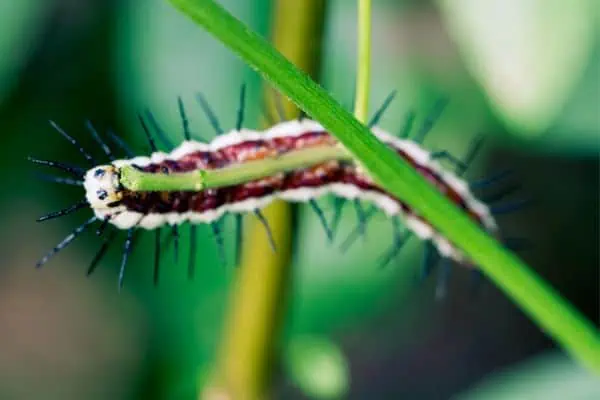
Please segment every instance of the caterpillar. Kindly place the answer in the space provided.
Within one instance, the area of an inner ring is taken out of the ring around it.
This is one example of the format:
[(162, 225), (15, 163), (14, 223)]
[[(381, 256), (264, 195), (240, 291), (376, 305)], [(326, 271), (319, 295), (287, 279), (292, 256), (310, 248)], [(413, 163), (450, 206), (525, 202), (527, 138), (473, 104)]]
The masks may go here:
[[(455, 246), (409, 206), (388, 193), (368, 176), (331, 134), (318, 123), (302, 115), (297, 119), (279, 123), (264, 131), (242, 129), (245, 90), (242, 86), (235, 130), (224, 132), (211, 108), (200, 93), (196, 98), (218, 135), (210, 142), (193, 139), (182, 100), (178, 97), (178, 107), (183, 127), (184, 141), (168, 153), (159, 151), (147, 121), (161, 141), (167, 143), (166, 135), (150, 112), (139, 118), (153, 154), (149, 156), (134, 156), (122, 140), (109, 130), (108, 137), (127, 153), (128, 159), (118, 159), (90, 121), (86, 122), (87, 129), (108, 159), (109, 163), (100, 163), (63, 129), (51, 120), (51, 125), (81, 153), (90, 165), (88, 169), (64, 163), (31, 158), (32, 162), (59, 169), (70, 174), (75, 178), (45, 177), (53, 182), (83, 186), (85, 199), (62, 210), (42, 216), (38, 221), (53, 219), (90, 207), (94, 215), (73, 231), (35, 265), (39, 268), (93, 224), (99, 222), (98, 235), (102, 234), (108, 225), (127, 232), (119, 273), (119, 288), (123, 285), (125, 269), (136, 229), (156, 230), (155, 282), (157, 280), (160, 248), (160, 228), (170, 226), (177, 246), (178, 226), (190, 223), (190, 276), (194, 269), (196, 224), (210, 224), (222, 254), (223, 240), (218, 221), (224, 215), (254, 213), (264, 225), (274, 248), (269, 228), (260, 210), (275, 199), (309, 203), (321, 221), (329, 240), (333, 239), (334, 226), (339, 219), (339, 206), (330, 225), (316, 200), (329, 193), (355, 204), (361, 221), (360, 230), (376, 210), (381, 210), (395, 223), (394, 246), (388, 258), (397, 254), (405, 240), (398, 227), (400, 220), (408, 231), (431, 244), (439, 256), (469, 266), (469, 261)], [(420, 145), (438, 116), (430, 116), (412, 139), (408, 138), (414, 117), (409, 117), (401, 135), (397, 137), (376, 126), (395, 95), (393, 91), (368, 123), (373, 134), (408, 162), (443, 194), (490, 234), (498, 236), (498, 227), (493, 215), (495, 210), (477, 199), (461, 176), (481, 145), (481, 140), (477, 140), (464, 162), (445, 152), (429, 152)], [(115, 237), (115, 230), (104, 241), (88, 270), (90, 274)], [(449, 171), (438, 162), (444, 158), (457, 167), (457, 173)], [(369, 201), (373, 206), (368, 212), (360, 208), (361, 201)], [(494, 177), (477, 185), (482, 186), (503, 177)]]

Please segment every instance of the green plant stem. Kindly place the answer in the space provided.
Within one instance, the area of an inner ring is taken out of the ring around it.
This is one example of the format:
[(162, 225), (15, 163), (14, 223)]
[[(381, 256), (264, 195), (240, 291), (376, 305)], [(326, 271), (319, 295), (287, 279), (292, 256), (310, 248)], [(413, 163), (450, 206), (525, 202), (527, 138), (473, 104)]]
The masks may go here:
[(371, 53), (371, 0), (358, 0), (358, 13), (357, 68), (355, 103), (354, 115), (357, 120), (364, 124), (367, 122), (368, 114), (368, 106), (370, 90), (370, 75)]
[(469, 256), (492, 281), (499, 287), (550, 336), (575, 358), (596, 372), (600, 374), (600, 338), (595, 327), (554, 290), (532, 271), (522, 261), (492, 238), (461, 211), (439, 193), (408, 164), (372, 135), (369, 130), (338, 104), (328, 93), (292, 64), (266, 41), (228, 13), (212, 0), (170, 0), (175, 6), (234, 51), (310, 115), (338, 138), (341, 142), (367, 170), (374, 180), (390, 193), (404, 201)]
[(225, 187), (260, 179), (278, 173), (291, 171), (301, 168), (307, 168), (331, 160), (352, 161), (352, 157), (344, 148), (336, 146), (320, 146), (290, 152), (275, 158), (268, 158), (246, 162), (242, 165), (236, 165), (219, 169), (205, 170), (199, 170), (194, 172), (165, 174), (143, 172), (131, 166), (123, 166), (120, 171), (120, 183), (127, 189), (133, 191), (197, 191), (214, 188)]

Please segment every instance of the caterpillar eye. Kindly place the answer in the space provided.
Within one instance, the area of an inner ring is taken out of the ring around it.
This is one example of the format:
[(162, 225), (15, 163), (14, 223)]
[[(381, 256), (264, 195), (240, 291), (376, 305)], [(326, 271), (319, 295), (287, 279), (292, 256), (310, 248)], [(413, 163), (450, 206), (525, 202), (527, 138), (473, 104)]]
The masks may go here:
[(99, 200), (105, 200), (108, 196), (107, 192), (104, 190), (98, 190), (96, 193), (98, 197)]
[(96, 178), (100, 178), (104, 176), (105, 175), (105, 171), (102, 169), (98, 169), (94, 171), (94, 175)]

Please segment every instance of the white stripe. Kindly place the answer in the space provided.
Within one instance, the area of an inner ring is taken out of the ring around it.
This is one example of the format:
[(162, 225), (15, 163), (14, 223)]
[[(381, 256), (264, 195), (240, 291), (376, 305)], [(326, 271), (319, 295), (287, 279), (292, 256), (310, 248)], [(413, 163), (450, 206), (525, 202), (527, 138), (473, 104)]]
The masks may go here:
[[(127, 229), (137, 224), (144, 229), (154, 229), (164, 224), (175, 225), (186, 222), (197, 223), (209, 223), (218, 219), (226, 213), (247, 213), (264, 207), (276, 199), (281, 199), (294, 202), (305, 202), (331, 193), (350, 200), (354, 199), (367, 200), (372, 202), (390, 217), (399, 216), (403, 218), (407, 227), (423, 240), (432, 240), (441, 254), (459, 261), (464, 260), (462, 254), (440, 234), (411, 214), (405, 215), (396, 200), (384, 194), (373, 191), (366, 191), (349, 184), (336, 183), (314, 188), (302, 188), (289, 190), (256, 199), (249, 199), (232, 204), (227, 204), (215, 209), (200, 213), (191, 211), (184, 213), (148, 214), (140, 220), (142, 214), (126, 210), (122, 207), (106, 210), (95, 210), (97, 216), (102, 219), (108, 214), (118, 214), (110, 220), (118, 228)], [(315, 121), (305, 119), (301, 121), (293, 120), (278, 124), (263, 132), (250, 130), (231, 131), (216, 138), (209, 144), (186, 140), (169, 154), (157, 152), (148, 157), (139, 157), (129, 160), (117, 160), (112, 163), (118, 167), (125, 165), (135, 164), (142, 167), (151, 163), (160, 163), (166, 159), (177, 160), (191, 153), (199, 151), (211, 152), (250, 140), (266, 140), (282, 137), (295, 137), (310, 132), (325, 132), (324, 128)], [(437, 173), (446, 184), (461, 195), (468, 208), (480, 217), (486, 230), (496, 234), (497, 225), (487, 206), (475, 198), (466, 183), (454, 174), (443, 169), (440, 164), (431, 159), (430, 153), (412, 141), (397, 138), (375, 126), (371, 131), (383, 142), (407, 153), (416, 163)]]

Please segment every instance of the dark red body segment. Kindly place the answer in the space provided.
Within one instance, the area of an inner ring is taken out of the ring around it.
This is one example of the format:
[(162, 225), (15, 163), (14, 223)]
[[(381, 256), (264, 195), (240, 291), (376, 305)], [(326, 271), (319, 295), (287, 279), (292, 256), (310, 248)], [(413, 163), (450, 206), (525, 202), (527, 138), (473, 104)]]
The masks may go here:
[[(258, 198), (292, 189), (318, 187), (335, 183), (341, 183), (353, 185), (363, 190), (387, 194), (381, 188), (373, 184), (369, 178), (359, 173), (354, 164), (335, 161), (330, 161), (309, 168), (281, 174), (238, 185), (195, 192), (125, 192), (122, 202), (129, 210), (139, 212), (144, 214), (193, 211), (199, 213), (215, 209), (227, 204), (237, 203), (249, 199)], [(156, 164), (150, 164), (142, 168), (145, 172), (157, 172), (166, 173), (187, 172), (199, 169), (217, 169), (232, 165), (283, 154), (294, 150), (336, 145), (338, 141), (326, 132), (308, 132), (298, 136), (249, 141), (225, 147), (213, 152), (193, 152), (177, 160), (169, 160)], [(419, 165), (407, 152), (397, 149), (398, 154), (411, 164), (418, 172), (434, 184), (442, 194), (469, 214), (477, 223), (482, 224), (481, 217), (468, 208), (465, 200), (434, 171), (427, 166)], [(396, 199), (405, 213), (412, 213), (411, 208)]]

